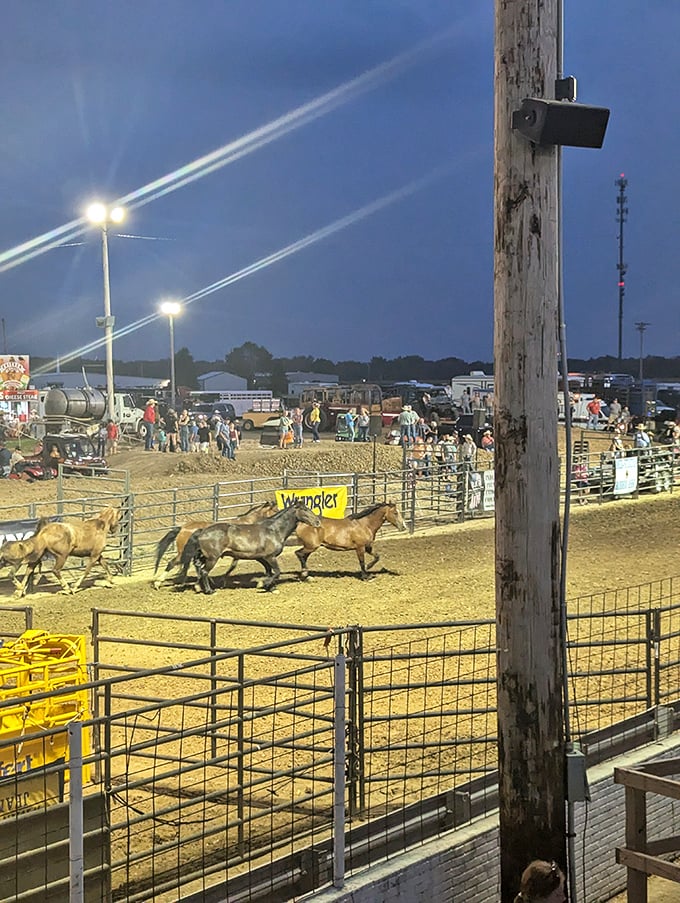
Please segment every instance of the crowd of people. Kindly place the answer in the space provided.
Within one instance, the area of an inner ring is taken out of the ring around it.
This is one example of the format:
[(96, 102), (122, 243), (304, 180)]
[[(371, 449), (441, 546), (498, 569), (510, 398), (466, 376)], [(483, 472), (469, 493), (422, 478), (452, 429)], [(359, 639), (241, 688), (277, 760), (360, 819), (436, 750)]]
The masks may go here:
[(199, 452), (206, 453), (214, 449), (224, 458), (234, 460), (241, 441), (241, 434), (237, 423), (223, 416), (216, 411), (210, 416), (201, 413), (194, 415), (185, 409), (178, 414), (175, 409), (169, 408), (163, 417), (159, 413), (157, 400), (149, 399), (145, 408), (143, 419), (146, 427), (145, 442), (145, 451), (155, 451), (170, 453), (188, 453)]

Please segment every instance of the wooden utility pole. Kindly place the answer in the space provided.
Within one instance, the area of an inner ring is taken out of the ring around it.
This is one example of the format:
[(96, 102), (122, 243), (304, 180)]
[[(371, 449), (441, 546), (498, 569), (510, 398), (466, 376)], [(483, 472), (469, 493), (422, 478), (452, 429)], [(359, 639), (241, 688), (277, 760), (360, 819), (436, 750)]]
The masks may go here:
[(564, 870), (566, 862), (562, 676), (559, 618), (560, 523), (557, 442), (558, 262), (558, 148), (534, 146), (511, 129), (511, 116), (526, 96), (553, 100), (557, 72), (558, 0), (495, 0), (495, 298), (496, 578), (501, 876), (501, 900), (509, 903), (518, 891), (521, 872), (532, 859), (555, 859)]

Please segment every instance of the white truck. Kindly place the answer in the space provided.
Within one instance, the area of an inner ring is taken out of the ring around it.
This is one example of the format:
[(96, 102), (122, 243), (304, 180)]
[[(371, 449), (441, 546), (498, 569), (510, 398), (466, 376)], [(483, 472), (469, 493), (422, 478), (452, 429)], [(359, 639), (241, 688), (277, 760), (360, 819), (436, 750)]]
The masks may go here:
[(111, 416), (107, 411), (107, 395), (98, 389), (86, 388), (75, 389), (67, 388), (52, 388), (40, 392), (37, 403), (36, 418), (38, 422), (44, 424), (46, 431), (62, 432), (74, 429), (88, 432), (110, 416), (118, 425), (122, 432), (135, 434), (140, 437), (144, 436), (146, 429), (143, 419), (143, 410), (137, 406), (132, 395), (128, 393), (114, 393), (114, 410)]

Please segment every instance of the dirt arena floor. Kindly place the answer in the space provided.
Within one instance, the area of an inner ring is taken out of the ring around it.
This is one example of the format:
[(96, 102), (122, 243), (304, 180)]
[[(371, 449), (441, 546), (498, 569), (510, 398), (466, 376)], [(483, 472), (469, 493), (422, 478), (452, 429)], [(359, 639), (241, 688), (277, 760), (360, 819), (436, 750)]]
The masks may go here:
[[(494, 520), (486, 519), (424, 531), (411, 536), (386, 526), (378, 536), (375, 548), (382, 555), (373, 580), (360, 582), (355, 554), (319, 550), (310, 559), (311, 580), (302, 584), (297, 578), (298, 563), (290, 546), (281, 555), (282, 579), (275, 594), (259, 591), (260, 565), (243, 561), (213, 596), (151, 587), (151, 572), (115, 578), (115, 588), (104, 588), (98, 580), (73, 597), (59, 593), (56, 587), (43, 584), (21, 602), (34, 608), (34, 627), (56, 632), (89, 634), (93, 607), (175, 616), (228, 618), (316, 626), (424, 624), (434, 621), (488, 618), (494, 617)], [(572, 508), (567, 587), (568, 598), (627, 587), (673, 576), (678, 573), (677, 556), (680, 515), (680, 492)], [(139, 449), (125, 450), (111, 460), (111, 466), (129, 471), (133, 492), (162, 487), (199, 485), (244, 476), (277, 476), (284, 467), (337, 473), (372, 469), (374, 453), (377, 470), (394, 470), (401, 466), (401, 449), (348, 446), (328, 440), (295, 452), (260, 448), (248, 437), (235, 465), (213, 457), (148, 454)], [(169, 648), (116, 647), (117, 659), (150, 668), (187, 660), (188, 652), (177, 647), (184, 643), (205, 641), (206, 627), (192, 627), (191, 621), (134, 621), (110, 616), (103, 621), (104, 632), (119, 636), (149, 637), (169, 644)], [(22, 505), (55, 497), (55, 484), (0, 481), (0, 506)], [(229, 646), (245, 648), (272, 640), (272, 634), (258, 627), (238, 626), (229, 629)], [(680, 900), (677, 885), (651, 880), (649, 898), (662, 903)], [(15, 604), (8, 581), (1, 581), (0, 604)], [(415, 625), (408, 637), (418, 636)], [(102, 660), (112, 661), (102, 649)]]
[[(298, 563), (290, 546), (281, 554), (282, 579), (275, 593), (261, 592), (257, 585), (262, 572), (258, 564), (243, 561), (213, 596), (152, 588), (149, 573), (116, 578), (113, 590), (96, 583), (71, 597), (44, 583), (24, 600), (33, 607), (35, 627), (67, 633), (88, 633), (92, 607), (147, 612), (256, 620), (334, 627), (350, 624), (383, 625), (494, 617), (493, 519), (485, 519), (408, 535), (387, 526), (378, 534), (375, 548), (382, 556), (371, 581), (359, 581), (356, 555), (320, 550), (310, 558), (311, 580), (302, 584), (297, 578)], [(568, 570), (568, 597), (635, 585), (676, 575), (680, 520), (680, 493), (572, 507)], [(397, 448), (346, 445), (329, 440), (295, 451), (261, 448), (248, 438), (236, 464), (199, 455), (166, 455), (134, 449), (122, 452), (111, 461), (112, 467), (129, 469), (133, 491), (162, 486), (202, 484), (244, 475), (274, 476), (284, 467), (339, 472), (370, 467), (375, 451), (378, 470), (400, 467), (401, 450)], [(54, 497), (54, 484), (0, 481), (0, 505)], [(262, 642), (262, 632), (235, 627), (229, 645), (245, 647)], [(2, 603), (12, 604), (11, 585), (4, 580), (0, 587)], [(189, 635), (185, 624), (167, 628), (167, 638)], [(171, 651), (163, 659), (176, 660)], [(154, 653), (154, 665), (163, 664)], [(227, 566), (214, 569), (218, 576)]]

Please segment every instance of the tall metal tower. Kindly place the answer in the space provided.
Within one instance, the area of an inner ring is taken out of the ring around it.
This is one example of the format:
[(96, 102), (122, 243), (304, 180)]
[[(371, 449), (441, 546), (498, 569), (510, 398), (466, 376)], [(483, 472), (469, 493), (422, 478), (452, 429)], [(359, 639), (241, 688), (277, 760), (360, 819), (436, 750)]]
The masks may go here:
[(622, 362), (623, 352), (623, 303), (625, 291), (625, 275), (627, 271), (627, 266), (624, 261), (624, 224), (627, 219), (628, 209), (626, 205), (627, 201), (625, 190), (628, 183), (624, 173), (620, 173), (620, 178), (614, 182), (619, 189), (617, 200), (617, 222), (619, 226), (619, 235), (618, 239), (619, 251), (619, 260), (617, 267), (619, 277), (618, 281), (619, 297), (618, 330), (618, 360)]

